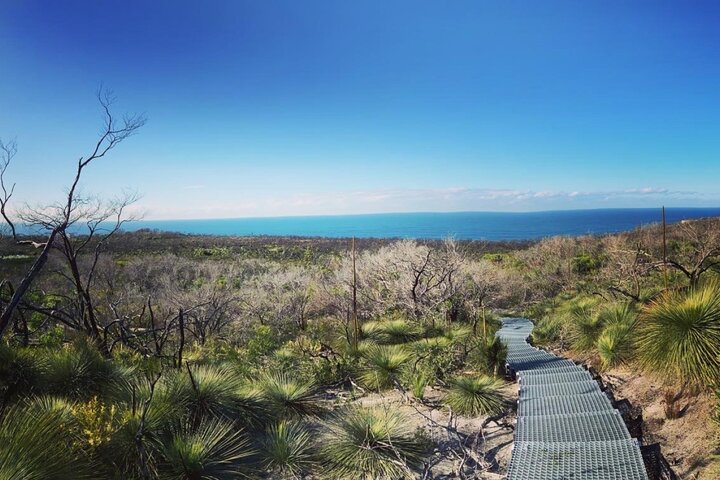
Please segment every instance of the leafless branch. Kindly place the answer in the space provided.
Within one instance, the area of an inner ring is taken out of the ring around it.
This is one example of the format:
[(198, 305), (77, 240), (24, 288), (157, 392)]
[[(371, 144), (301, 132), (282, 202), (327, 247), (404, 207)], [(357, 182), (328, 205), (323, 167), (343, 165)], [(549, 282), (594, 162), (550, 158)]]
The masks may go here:
[(17, 152), (17, 145), (15, 139), (5, 144), (0, 138), (0, 188), (2, 195), (0, 198), (0, 213), (10, 229), (13, 239), (16, 239), (16, 229), (14, 223), (9, 217), (6, 211), (6, 207), (14, 192), (15, 188), (15, 183), (8, 187), (5, 182), (5, 177), (7, 169), (11, 163)]

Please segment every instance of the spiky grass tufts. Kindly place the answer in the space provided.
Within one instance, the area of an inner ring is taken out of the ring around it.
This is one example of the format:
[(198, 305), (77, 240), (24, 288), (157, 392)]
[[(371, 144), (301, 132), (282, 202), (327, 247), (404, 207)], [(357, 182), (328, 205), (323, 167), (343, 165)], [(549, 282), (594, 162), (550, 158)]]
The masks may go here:
[(499, 391), (501, 384), (498, 380), (488, 376), (461, 376), (455, 378), (451, 381), (449, 390), (445, 398), (445, 402), (456, 412), (465, 415), (475, 416), (496, 413), (503, 409), (503, 398)]
[(366, 480), (385, 478), (391, 479), (413, 478), (413, 470), (421, 464), (424, 445), (414, 434), (407, 419), (398, 411), (378, 407), (372, 408), (355, 407), (336, 414), (326, 426), (327, 430), (323, 438), (322, 455), (331, 478), (342, 479), (362, 479)]
[(637, 347), (641, 363), (645, 368), (659, 373), (664, 377), (699, 385), (713, 385), (717, 383), (720, 369), (720, 283), (713, 281), (684, 293), (674, 292), (665, 295), (642, 312), (638, 330)]
[(305, 417), (316, 417), (321, 414), (323, 410), (318, 402), (315, 385), (307, 381), (292, 378), (288, 373), (276, 373), (266, 375), (259, 379), (252, 390), (266, 405), (271, 414), (280, 419), (295, 419)]
[(382, 321), (366, 322), (362, 327), (363, 336), (368, 339), (376, 343), (390, 345), (407, 343), (421, 338), (422, 330), (418, 325), (411, 323), (404, 319), (392, 319)]
[(609, 324), (605, 329), (597, 340), (597, 349), (600, 360), (600, 365), (604, 370), (615, 367), (626, 362), (632, 358), (633, 352), (633, 336), (635, 328), (635, 320), (627, 322), (618, 322)]
[(363, 356), (365, 361), (365, 365), (361, 372), (359, 379), (362, 384), (368, 388), (375, 390), (380, 390), (392, 387), (410, 358), (411, 354), (403, 347), (398, 345), (376, 345), (368, 347)]
[(39, 480), (82, 479), (94, 478), (93, 472), (94, 466), (88, 455), (79, 448), (81, 440), (71, 422), (69, 407), (64, 401), (46, 399), (26, 405), (18, 405), (7, 408), (0, 422), (0, 478), (7, 479)]
[(161, 447), (160, 478), (167, 479), (214, 479), (218, 480), (244, 478), (251, 478), (250, 458), (256, 453), (250, 446), (250, 442), (245, 434), (231, 423), (218, 419), (205, 419), (195, 426), (189, 421), (174, 430)]
[(269, 427), (261, 443), (261, 450), (262, 462), (265, 470), (281, 478), (300, 478), (312, 469), (316, 462), (311, 434), (306, 425), (295, 422), (283, 421)]

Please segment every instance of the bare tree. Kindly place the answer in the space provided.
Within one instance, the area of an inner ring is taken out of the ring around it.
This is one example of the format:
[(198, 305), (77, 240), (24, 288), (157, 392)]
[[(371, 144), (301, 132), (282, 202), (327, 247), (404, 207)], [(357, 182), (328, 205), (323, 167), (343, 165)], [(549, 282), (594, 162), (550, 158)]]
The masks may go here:
[(703, 273), (720, 266), (720, 219), (703, 219), (701, 220), (686, 220), (675, 226), (672, 230), (673, 234), (671, 238), (674, 242), (675, 248), (671, 249), (670, 258), (667, 259), (667, 266), (673, 268), (686, 276), (691, 287), (696, 287)]
[(14, 223), (9, 217), (6, 208), (15, 190), (15, 182), (9, 188), (5, 182), (5, 177), (7, 169), (11, 163), (17, 152), (17, 145), (15, 140), (5, 143), (0, 139), (0, 188), (2, 195), (0, 198), (0, 213), (11, 232), (13, 239), (16, 239), (16, 229)]
[[(73, 317), (82, 319), (84, 332), (99, 342), (102, 333), (93, 299), (92, 288), (99, 259), (105, 245), (121, 228), (123, 224), (135, 217), (123, 215), (127, 208), (137, 197), (131, 193), (107, 202), (96, 199), (75, 197), (72, 213), (68, 218), (60, 205), (42, 209), (32, 209), (22, 213), (20, 217), (25, 224), (50, 230), (60, 223), (66, 226), (59, 230), (53, 246), (63, 257), (62, 268), (56, 272), (70, 283), (75, 294), (74, 304), (75, 310)], [(81, 262), (81, 255), (85, 254), (86, 250), (90, 251), (87, 262)], [(72, 227), (82, 228), (81, 235), (72, 234)]]
[[(46, 242), (37, 246), (43, 249), (5, 306), (0, 317), (0, 337), (2, 336), (23, 297), (46, 263), (51, 249), (56, 248), (71, 254), (77, 253), (77, 249), (68, 247), (67, 243), (70, 237), (67, 229), (79, 221), (88, 220), (88, 226), (96, 232), (101, 222), (110, 218), (112, 212), (121, 215), (126, 204), (119, 208), (105, 210), (106, 215), (99, 214), (99, 210), (95, 210), (95, 216), (89, 219), (83, 216), (91, 213), (92, 209), (88, 210), (88, 201), (78, 198), (77, 191), (84, 170), (93, 162), (104, 157), (120, 143), (137, 132), (146, 122), (144, 115), (125, 116), (118, 120), (110, 111), (115, 99), (111, 92), (101, 88), (98, 92), (97, 97), (102, 109), (104, 119), (103, 128), (97, 141), (88, 155), (79, 158), (74, 176), (65, 198), (62, 202), (43, 210), (36, 209), (28, 214), (26, 218), (43, 227), (47, 234)], [(12, 142), (10, 146), (4, 145), (0, 172), (3, 176), (16, 152), (16, 148)], [(14, 223), (6, 218), (5, 207), (12, 194), (14, 186), (7, 190), (3, 179), (3, 200), (2, 204), (3, 218), (14, 233)], [(99, 331), (96, 324), (91, 323), (92, 319), (87, 317), (89, 331), (94, 337), (99, 338)], [(77, 293), (82, 294), (81, 287)]]
[(609, 284), (606, 288), (614, 295), (620, 295), (637, 302), (641, 302), (642, 287), (646, 277), (657, 267), (652, 260), (652, 256), (642, 231), (628, 238), (620, 235), (606, 237), (604, 241), (608, 260), (606, 269), (609, 279)]

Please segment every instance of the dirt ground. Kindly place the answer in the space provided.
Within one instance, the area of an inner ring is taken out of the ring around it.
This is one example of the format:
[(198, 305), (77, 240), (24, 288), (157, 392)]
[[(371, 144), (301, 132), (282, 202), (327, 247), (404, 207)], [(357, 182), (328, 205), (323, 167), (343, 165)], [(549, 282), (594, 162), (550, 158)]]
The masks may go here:
[[(644, 444), (660, 443), (663, 454), (671, 465), (676, 474), (683, 480), (720, 480), (720, 429), (710, 419), (717, 400), (710, 392), (685, 392), (677, 405), (684, 410), (684, 414), (679, 418), (666, 420), (664, 392), (669, 388), (656, 378), (628, 367), (622, 367), (603, 372), (602, 377), (607, 386), (613, 390), (616, 400), (628, 399), (634, 407), (642, 408)], [(557, 354), (590, 365), (598, 365), (598, 358), (591, 355), (579, 355), (552, 349)]]
[(625, 368), (611, 370), (602, 376), (615, 394), (616, 399), (626, 398), (635, 406), (642, 407), (644, 440), (646, 444), (660, 443), (664, 455), (680, 477), (687, 480), (720, 480), (720, 453), (717, 449), (719, 430), (710, 420), (716, 400), (708, 393), (686, 392), (679, 402), (679, 406), (686, 409), (683, 415), (676, 419), (666, 419), (664, 393), (667, 389), (662, 383), (649, 376)]
[[(431, 453), (426, 459), (426, 471), (420, 474), (418, 478), (430, 480), (441, 480), (462, 478), (480, 480), (498, 480), (504, 477), (510, 457), (513, 441), (513, 430), (505, 426), (500, 426), (492, 422), (483, 429), (482, 424), (487, 417), (469, 417), (452, 415), (446, 407), (439, 406), (443, 394), (441, 390), (428, 387), (425, 394), (425, 402), (421, 403), (395, 390), (379, 393), (368, 393), (345, 401), (365, 406), (376, 406), (381, 405), (400, 410), (414, 427), (421, 431), (431, 444)], [(509, 382), (502, 391), (511, 403), (517, 399), (517, 385)], [(510, 425), (515, 425), (514, 413), (502, 420)], [(464, 444), (464, 449), (458, 445), (461, 440)], [(461, 470), (464, 477), (458, 476)]]

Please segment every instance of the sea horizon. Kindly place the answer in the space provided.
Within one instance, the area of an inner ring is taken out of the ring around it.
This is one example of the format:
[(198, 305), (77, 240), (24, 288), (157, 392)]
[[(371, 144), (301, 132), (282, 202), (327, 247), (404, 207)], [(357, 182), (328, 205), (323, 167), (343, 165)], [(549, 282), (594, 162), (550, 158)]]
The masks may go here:
[[(644, 225), (661, 222), (661, 208), (598, 208), (594, 209), (554, 210), (515, 212), (495, 211), (368, 213), (341, 215), (316, 215), (204, 219), (140, 220), (126, 223), (122, 230), (131, 231), (146, 229), (186, 234), (228, 236), (288, 236), (342, 238), (350, 237), (369, 238), (395, 238), (438, 239), (452, 237), (461, 240), (530, 240), (559, 235), (576, 236), (591, 234), (605, 234), (631, 230)], [(666, 212), (667, 223), (673, 223), (683, 220), (720, 216), (720, 207), (667, 207)]]

